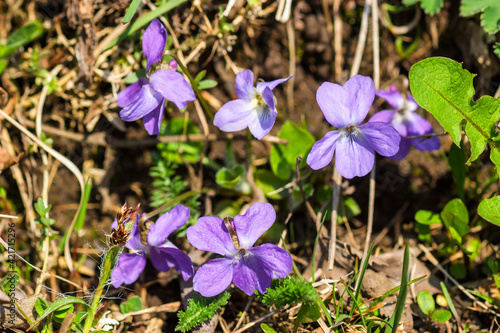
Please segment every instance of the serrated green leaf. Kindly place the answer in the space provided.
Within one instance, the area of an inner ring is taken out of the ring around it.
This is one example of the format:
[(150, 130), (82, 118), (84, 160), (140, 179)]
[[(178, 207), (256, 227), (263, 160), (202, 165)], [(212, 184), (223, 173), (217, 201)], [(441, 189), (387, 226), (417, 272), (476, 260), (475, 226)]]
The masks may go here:
[(466, 120), (465, 132), (471, 142), (471, 156), (468, 163), (476, 160), (483, 151), (488, 142), (491, 148), (490, 157), (497, 167), (497, 172), (500, 172), (500, 134), (495, 132), (495, 124), (500, 117), (500, 100), (485, 95), (476, 102), (473, 101), (474, 92), (473, 81), (474, 75), (463, 69), (461, 64), (450, 59), (437, 57), (433, 57), (420, 61), (412, 67), (409, 74), (411, 90), (417, 103), (430, 112), (450, 135), (456, 145), (460, 146), (461, 136), (461, 122)]
[(466, 175), (466, 157), (464, 151), (457, 146), (453, 144), (450, 148), (448, 159), (448, 163), (451, 169), (452, 173), (457, 185), (457, 192), (460, 198), (464, 201), (464, 187)]
[(175, 329), (184, 332), (188, 331), (215, 315), (215, 314), (222, 306), (226, 305), (231, 294), (227, 290), (222, 293), (214, 297), (206, 298), (198, 294), (195, 297), (188, 300), (188, 306), (186, 311), (179, 311), (178, 313), (179, 323)]
[(42, 22), (38, 21), (34, 21), (27, 24), (18, 29), (11, 34), (10, 35), (5, 45), (0, 48), (0, 57), (8, 57), (11, 55), (21, 47), (35, 40), (41, 36), (45, 31), (43, 27)]
[(141, 2), (141, 0), (132, 0), (132, 1), (129, 7), (128, 8), (123, 20), (123, 22), (124, 24), (129, 22), (132, 18), (137, 10), (137, 9)]
[(497, 1), (496, 3), (489, 6), (485, 8), (481, 17), (481, 24), (486, 32), (493, 34), (500, 30), (500, 3)]
[(488, 199), (483, 200), (478, 207), (478, 214), (483, 218), (489, 222), (498, 226), (500, 226), (500, 196), (495, 196), (495, 197)]
[(442, 224), (442, 221), (439, 214), (431, 211), (425, 210), (419, 210), (415, 215), (415, 220), (421, 224), (425, 225)]
[(219, 186), (230, 189), (235, 189), (244, 179), (245, 172), (245, 168), (240, 165), (230, 168), (222, 168), (217, 172), (216, 177), (216, 182)]
[(467, 208), (461, 200), (457, 198), (452, 200), (447, 203), (443, 209), (440, 215), (443, 222), (446, 227), (454, 239), (460, 244), (462, 243), (462, 237), (466, 235), (470, 231), (469, 224), (469, 216)]
[(417, 295), (417, 304), (424, 314), (428, 315), (434, 311), (435, 309), (435, 302), (433, 296), (428, 291), (424, 290), (421, 290)]
[(421, 8), (428, 14), (433, 15), (439, 12), (443, 5), (443, 0), (421, 0)]
[(435, 311), (430, 315), (430, 316), (432, 320), (439, 322), (445, 322), (449, 320), (451, 318), (451, 314), (448, 310), (444, 309), (439, 309)]
[(288, 145), (274, 144), (271, 150), (270, 159), (271, 169), (275, 175), (283, 179), (289, 179), (296, 168), (296, 160), (298, 156), (302, 157), (304, 162), (306, 156), (315, 142), (314, 137), (305, 129), (287, 120), (283, 125), (278, 135), (279, 138), (285, 139), (288, 141)]
[(461, 1), (460, 10), (460, 15), (463, 16), (469, 16), (473, 15), (482, 11), (487, 7), (494, 4), (498, 0), (463, 0)]

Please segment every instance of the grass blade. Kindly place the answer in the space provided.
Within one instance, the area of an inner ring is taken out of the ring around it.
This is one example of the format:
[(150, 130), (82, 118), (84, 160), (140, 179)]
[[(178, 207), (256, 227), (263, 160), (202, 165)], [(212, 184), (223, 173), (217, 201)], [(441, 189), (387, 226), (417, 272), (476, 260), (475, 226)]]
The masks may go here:
[(132, 18), (141, 2), (141, 0), (132, 0), (132, 1), (125, 15), (123, 20), (123, 24), (125, 24), (129, 22)]
[(397, 299), (396, 308), (394, 313), (389, 322), (391, 327), (387, 326), (385, 331), (386, 333), (390, 332), (395, 333), (397, 332), (398, 325), (405, 307), (406, 299), (408, 288), (408, 273), (410, 254), (409, 245), (407, 241), (405, 248), (403, 266), (401, 282), (400, 287), (400, 291)]

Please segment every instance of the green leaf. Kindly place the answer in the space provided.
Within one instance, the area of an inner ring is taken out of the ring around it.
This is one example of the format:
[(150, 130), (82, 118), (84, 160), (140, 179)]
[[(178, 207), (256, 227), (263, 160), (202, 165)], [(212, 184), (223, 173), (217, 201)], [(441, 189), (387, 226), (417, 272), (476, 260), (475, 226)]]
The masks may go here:
[(283, 198), (283, 192), (275, 192), (277, 190), (284, 187), (287, 183), (287, 181), (281, 179), (274, 175), (271, 171), (267, 170), (256, 170), (254, 173), (254, 177), (256, 184), (263, 192), (268, 198), (278, 200)]
[(482, 11), (487, 7), (496, 3), (498, 1), (496, 0), (463, 0), (461, 1), (460, 10), (460, 15), (463, 16), (469, 16), (473, 15)]
[(442, 221), (439, 214), (431, 211), (425, 210), (419, 210), (415, 215), (415, 220), (421, 224), (425, 225), (442, 224)]
[(43, 299), (39, 297), (35, 302), (35, 308), (36, 312), (40, 315), (44, 313), (45, 309), (48, 307), (48, 303)]
[(9, 36), (5, 45), (0, 46), (0, 57), (4, 58), (9, 57), (16, 51), (21, 47), (35, 40), (41, 36), (45, 31), (43, 27), (42, 22), (38, 21), (34, 21), (23, 26), (15, 31)]
[(210, 79), (206, 79), (201, 81), (197, 84), (199, 89), (202, 90), (204, 90), (216, 87), (218, 84), (218, 82), (214, 80)]
[(473, 101), (474, 92), (473, 81), (474, 75), (463, 69), (461, 64), (450, 59), (437, 57), (432, 57), (421, 61), (412, 66), (409, 74), (411, 91), (417, 103), (430, 112), (450, 135), (456, 145), (459, 146), (461, 141), (462, 121), (466, 121), (465, 132), (471, 142), (471, 154), (468, 163), (475, 161), (484, 150), (487, 143), (490, 147), (490, 159), (496, 164), (498, 173), (500, 174), (500, 134), (495, 131), (495, 124), (500, 117), (500, 101), (490, 96), (483, 96), (477, 102)]
[(197, 83), (201, 81), (205, 76), (206, 74), (206, 70), (203, 70), (199, 72), (194, 79), (195, 82)]
[(107, 45), (105, 50), (109, 49), (116, 45), (139, 29), (148, 24), (154, 19), (163, 15), (180, 5), (188, 1), (186, 0), (171, 0), (159, 6), (154, 10), (146, 13), (142, 15), (136, 20), (128, 26), (122, 34)]
[(451, 314), (448, 310), (444, 309), (439, 309), (435, 311), (430, 315), (430, 316), (432, 320), (439, 322), (445, 322), (449, 320), (451, 318)]
[(414, 5), (415, 4), (421, 0), (403, 0), (402, 3), (406, 6)]
[(495, 196), (495, 197), (483, 200), (478, 207), (478, 214), (483, 218), (489, 222), (498, 226), (500, 226), (500, 196)]
[[(498, 56), (496, 57), (500, 58), (500, 44), (498, 41), (496, 44), (495, 42), (494, 49), (494, 53)], [(1, 67), (0, 69), (0, 75), (1, 73)]]
[(277, 333), (277, 331), (270, 327), (268, 324), (262, 323), (260, 326), (264, 333)]
[(466, 166), (465, 168), (466, 161), (466, 157), (464, 151), (454, 144), (452, 144), (450, 148), (448, 159), (448, 163), (451, 169), (452, 173), (457, 185), (457, 192), (460, 198), (464, 201), (464, 187), (466, 175)]
[(43, 217), (49, 212), (50, 212), (51, 206), (52, 205), (47, 205), (46, 207), (45, 203), (42, 198), (38, 198), (36, 203), (34, 205), (35, 209), (40, 216)]
[(409, 268), (410, 254), (409, 244), (410, 243), (406, 242), (404, 256), (402, 274), (400, 287), (400, 291), (397, 299), (396, 306), (395, 310), (389, 321), (389, 325), (386, 326), (385, 332), (387, 333), (389, 332), (396, 333), (398, 328), (399, 322), (401, 318), (405, 305), (408, 289), (409, 282), (408, 281), (408, 272)]
[(417, 295), (417, 304), (424, 314), (429, 315), (435, 310), (435, 302), (433, 297), (429, 292), (425, 290), (421, 290)]
[(470, 240), (465, 247), (465, 250), (469, 256), (471, 261), (474, 261), (479, 255), (481, 251), (481, 240), (477, 238), (472, 238), (474, 239)]
[(68, 304), (66, 305), (61, 307), (54, 311), (54, 319), (57, 323), (61, 324), (68, 315), (73, 312), (74, 308), (72, 304)]
[(421, 0), (421, 8), (428, 14), (433, 15), (439, 12), (443, 5), (443, 0)]
[(86, 310), (90, 310), (90, 306), (84, 301), (78, 298), (72, 296), (68, 296), (57, 300), (48, 306), (44, 311), (30, 327), (28, 330), (30, 330), (34, 327), (36, 326), (52, 313), (60, 308), (65, 306), (69, 304), (78, 304), (84, 306)]
[(296, 160), (298, 156), (304, 157), (302, 164), (305, 162), (305, 157), (308, 153), (315, 142), (314, 137), (305, 129), (287, 120), (283, 125), (277, 137), (288, 140), (288, 145), (274, 144), (271, 149), (270, 159), (271, 169), (275, 175), (283, 179), (289, 179), (294, 171), (296, 170)]
[(450, 266), (449, 271), (450, 269), (450, 274), (457, 279), (464, 279), (466, 276), (466, 268), (464, 264), (462, 263), (452, 263)]
[(121, 303), (120, 306), (120, 310), (122, 314), (139, 311), (142, 309), (142, 301), (140, 297), (138, 296), (133, 296), (125, 302)]
[(483, 13), (481, 16), (481, 24), (486, 32), (491, 33), (489, 34), (494, 34), (500, 30), (500, 4), (497, 0), (496, 4), (489, 6), (485, 8)]
[(141, 0), (132, 0), (132, 1), (124, 17), (123, 22), (124, 24), (129, 22), (132, 18), (141, 2)]
[(127, 84), (132, 84), (138, 81), (140, 77), (141, 78), (146, 78), (146, 73), (145, 69), (139, 69), (138, 71), (134, 72), (132, 72), (125, 77), (124, 82)]
[[(169, 143), (158, 143), (157, 146), (164, 160), (173, 162), (179, 164), (184, 164), (186, 161), (190, 163), (195, 163), (199, 161), (203, 147), (203, 142), (171, 142)], [(199, 130), (193, 122), (184, 118), (173, 118), (166, 123), (162, 123), (160, 131), (160, 136), (199, 134)]]
[(315, 321), (319, 319), (321, 315), (320, 308), (320, 307), (317, 302), (312, 302), (314, 303), (304, 303), (297, 314), (296, 321), (304, 323), (310, 321)]
[(245, 173), (245, 169), (242, 165), (238, 165), (231, 168), (222, 168), (217, 172), (216, 177), (216, 183), (220, 186), (229, 189), (234, 189), (240, 185), (244, 179)]
[(282, 279), (273, 280), (272, 283), (271, 288), (268, 288), (265, 294), (260, 296), (263, 303), (268, 306), (284, 307), (288, 305), (292, 306), (300, 302), (311, 304), (315, 303), (317, 298), (317, 292), (310, 282), (292, 276), (288, 276)]
[(90, 177), (89, 177), (84, 187), (83, 201), (82, 202), (81, 208), (78, 214), (78, 216), (74, 226), (74, 230), (78, 231), (82, 229), (84, 225), (87, 210), (87, 206), (89, 199), (92, 187), (92, 183), (91, 182)]
[(470, 231), (469, 224), (469, 216), (467, 208), (461, 200), (457, 198), (450, 201), (446, 204), (443, 210), (440, 215), (443, 222), (446, 227), (452, 236), (452, 238), (456, 240), (458, 244), (462, 245), (462, 237), (466, 235)]

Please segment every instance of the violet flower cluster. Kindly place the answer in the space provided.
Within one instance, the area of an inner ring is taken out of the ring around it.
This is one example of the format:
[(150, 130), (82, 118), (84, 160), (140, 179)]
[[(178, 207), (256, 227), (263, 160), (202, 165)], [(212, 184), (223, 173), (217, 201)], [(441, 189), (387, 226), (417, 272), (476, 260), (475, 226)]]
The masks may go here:
[(393, 126), (384, 122), (369, 122), (361, 125), (369, 111), (375, 96), (375, 89), (373, 81), (368, 77), (357, 75), (347, 81), (344, 86), (328, 82), (323, 83), (317, 90), (316, 99), (327, 121), (337, 129), (326, 133), (324, 137), (314, 144), (307, 158), (307, 162), (312, 169), (317, 170), (327, 166), (332, 160), (335, 154), (335, 166), (341, 176), (350, 179), (356, 176), (363, 176), (370, 172), (374, 164), (374, 150), (381, 155), (389, 157), (394, 155), (399, 151), (400, 136)]
[(416, 138), (408, 139), (407, 137), (428, 135), (434, 133), (430, 123), (420, 115), (415, 112), (419, 107), (418, 105), (410, 94), (405, 97), (397, 90), (395, 85), (391, 85), (389, 90), (377, 90), (376, 95), (386, 100), (393, 108), (393, 110), (383, 110), (374, 114), (369, 121), (372, 122), (385, 122), (391, 124), (397, 130), (401, 137), (399, 152), (390, 158), (400, 161), (406, 157), (412, 146), (421, 151), (432, 151), (440, 148), (440, 140), (436, 137), (432, 137), (422, 140), (422, 138)]
[(248, 127), (253, 136), (260, 140), (270, 132), (275, 122), (278, 113), (276, 107), (276, 102), (272, 91), (276, 86), (289, 80), (292, 76), (283, 79), (279, 79), (269, 82), (258, 82), (256, 87), (253, 86), (254, 75), (252, 71), (247, 69), (237, 74), (235, 80), (235, 88), (237, 99), (224, 104), (216, 114), (214, 118), (214, 125), (218, 127), (221, 131), (232, 132), (242, 130)]
[[(177, 64), (173, 59), (168, 65), (166, 69), (161, 69), (152, 73), (145, 78), (141, 78), (135, 83), (129, 86), (118, 94), (117, 99), (117, 103), (119, 107), (123, 108), (120, 113), (121, 119), (125, 121), (135, 121), (142, 118), (147, 132), (151, 135), (158, 135), (160, 130), (160, 126), (164, 111), (165, 105), (165, 100), (171, 101), (180, 109), (184, 108), (188, 101), (194, 101), (196, 97), (190, 85), (180, 73), (176, 72)], [(146, 72), (148, 72), (153, 64), (161, 62), (167, 39), (167, 33), (165, 29), (158, 19), (154, 19), (150, 24), (143, 34), (142, 47), (144, 55), (147, 61)]]
[[(223, 219), (209, 216), (201, 217), (195, 225), (187, 228), (187, 238), (191, 244), (201, 250), (210, 251), (224, 256), (211, 261), (199, 268), (193, 280), (193, 289), (206, 297), (214, 296), (225, 290), (232, 282), (247, 294), (252, 295), (255, 289), (264, 294), (271, 285), (271, 280), (275, 278), (283, 278), (288, 275), (292, 267), (292, 258), (287, 251), (272, 244), (263, 244), (257, 247), (253, 247), (258, 238), (271, 227), (276, 218), (276, 213), (270, 203), (254, 203), (244, 215), (236, 215), (232, 221), (225, 224)], [(189, 217), (189, 208), (178, 205), (170, 211), (164, 214), (148, 230), (147, 244), (142, 244), (138, 226), (139, 216), (135, 221), (126, 247), (134, 252), (121, 254), (117, 265), (111, 274), (111, 281), (114, 287), (118, 288), (121, 284), (130, 284), (135, 282), (146, 266), (146, 255), (149, 254), (153, 266), (160, 271), (166, 271), (173, 267), (180, 272), (185, 281), (193, 275), (193, 267), (190, 258), (167, 239), (170, 234), (185, 223)], [(117, 225), (116, 220), (112, 227), (116, 229)]]

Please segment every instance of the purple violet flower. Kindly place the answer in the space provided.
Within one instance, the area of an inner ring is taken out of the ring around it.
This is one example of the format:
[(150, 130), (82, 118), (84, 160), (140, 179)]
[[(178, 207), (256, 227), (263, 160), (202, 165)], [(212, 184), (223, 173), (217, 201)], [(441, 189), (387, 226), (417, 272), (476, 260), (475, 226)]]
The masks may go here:
[(265, 244), (252, 248), (254, 244), (261, 235), (272, 226), (276, 218), (276, 213), (270, 203), (254, 203), (244, 215), (236, 215), (233, 220), (207, 216), (199, 218), (197, 224), (187, 229), (187, 237), (190, 243), (200, 250), (209, 251), (222, 255), (222, 258), (213, 259), (199, 268), (193, 279), (193, 289), (205, 297), (212, 297), (224, 291), (232, 282), (249, 296), (256, 290), (263, 294), (270, 287), (272, 278), (282, 278), (288, 275), (292, 267), (292, 258), (287, 251), (273, 244)]
[(279, 79), (269, 82), (258, 82), (254, 89), (253, 83), (254, 75), (252, 71), (247, 69), (237, 74), (235, 80), (235, 85), (236, 95), (238, 99), (230, 101), (223, 105), (214, 117), (214, 125), (218, 127), (221, 131), (232, 132), (242, 130), (248, 127), (253, 136), (260, 140), (270, 132), (275, 122), (277, 115), (276, 103), (272, 91), (276, 86), (289, 80), (293, 75), (287, 78)]
[[(190, 214), (189, 208), (182, 205), (177, 205), (170, 211), (160, 216), (156, 222), (150, 226), (147, 239), (147, 246), (141, 242), (138, 224), (140, 219), (138, 214), (133, 226), (129, 240), (125, 246), (135, 252), (131, 253), (122, 253), (119, 258), (116, 266), (111, 274), (111, 281), (113, 286), (117, 288), (123, 284), (130, 284), (136, 281), (146, 266), (146, 257), (148, 252), (152, 263), (155, 268), (160, 271), (167, 271), (172, 267), (181, 272), (183, 279), (187, 280), (194, 274), (192, 263), (188, 255), (181, 251), (171, 242), (166, 238), (174, 231), (186, 223)], [(117, 225), (116, 220), (111, 227), (116, 229)]]
[[(188, 101), (194, 101), (196, 98), (190, 85), (180, 73), (176, 72), (177, 64), (173, 59), (168, 65), (168, 69), (160, 69), (148, 75), (148, 78), (141, 78), (135, 83), (129, 86), (120, 92), (117, 97), (117, 103), (119, 107), (123, 108), (120, 112), (121, 119), (125, 121), (135, 121), (143, 117), (144, 126), (150, 135), (155, 135), (159, 134), (161, 121), (163, 116), (165, 105), (165, 100), (171, 101), (180, 109), (184, 108)], [(158, 19), (154, 19), (150, 24), (143, 34), (142, 47), (144, 55), (147, 61), (147, 65), (146, 72), (148, 72), (153, 64), (161, 61), (167, 38), (167, 33), (165, 29)]]
[(341, 176), (350, 179), (356, 176), (364, 176), (373, 168), (374, 160), (374, 150), (382, 156), (393, 156), (398, 152), (400, 140), (398, 132), (390, 125), (384, 122), (370, 122), (360, 125), (368, 113), (375, 97), (375, 87), (371, 78), (359, 75), (355, 75), (342, 86), (334, 83), (325, 82), (318, 88), (316, 98), (319, 105), (327, 121), (339, 130), (330, 131), (320, 140), (314, 144), (307, 158), (307, 162), (312, 169), (317, 170), (326, 166), (330, 163), (335, 153), (335, 166)]
[(410, 136), (419, 136), (434, 133), (430, 123), (425, 119), (415, 112), (419, 107), (410, 93), (405, 97), (397, 90), (395, 85), (391, 85), (389, 90), (377, 90), (376, 95), (386, 100), (394, 109), (392, 110), (383, 110), (374, 114), (368, 122), (383, 122), (390, 123), (397, 130), (401, 137), (400, 148), (398, 153), (390, 158), (400, 161), (406, 157), (409, 152), (412, 145), (417, 149), (421, 151), (432, 151), (440, 148), (440, 142), (438, 137), (431, 137), (422, 141), (421, 138), (406, 139)]

